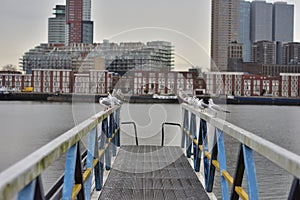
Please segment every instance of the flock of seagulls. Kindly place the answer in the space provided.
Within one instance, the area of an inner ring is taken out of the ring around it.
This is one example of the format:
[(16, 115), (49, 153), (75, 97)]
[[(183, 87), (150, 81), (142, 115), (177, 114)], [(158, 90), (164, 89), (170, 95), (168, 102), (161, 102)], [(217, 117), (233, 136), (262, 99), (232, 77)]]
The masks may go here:
[[(214, 103), (212, 99), (210, 98), (209, 97), (208, 104), (203, 101), (205, 100), (201, 99), (199, 100), (196, 96), (192, 97), (188, 95), (181, 90), (179, 92), (178, 99), (186, 103), (195, 107), (195, 108), (199, 108), (202, 112), (206, 109), (210, 109), (219, 112), (229, 113), (231, 112)], [(99, 103), (104, 106), (104, 110), (106, 110), (110, 108), (115, 105), (121, 105), (125, 100), (124, 95), (121, 91), (120, 89), (116, 90), (114, 89), (111, 95), (109, 92), (107, 97), (102, 97), (99, 99)]]
[(121, 91), (120, 89), (116, 90), (114, 89), (111, 95), (109, 92), (107, 97), (102, 97), (99, 99), (99, 103), (104, 106), (104, 110), (106, 110), (110, 108), (115, 105), (121, 105), (125, 100), (124, 95)]
[(215, 111), (220, 112), (229, 113), (231, 112), (214, 103), (212, 99), (210, 98), (209, 97), (208, 104), (203, 101), (205, 100), (201, 99), (199, 100), (196, 96), (192, 97), (186, 94), (182, 91), (180, 91), (179, 94), (179, 98), (184, 102), (195, 107), (195, 108), (199, 108), (202, 112), (206, 109), (208, 108)]

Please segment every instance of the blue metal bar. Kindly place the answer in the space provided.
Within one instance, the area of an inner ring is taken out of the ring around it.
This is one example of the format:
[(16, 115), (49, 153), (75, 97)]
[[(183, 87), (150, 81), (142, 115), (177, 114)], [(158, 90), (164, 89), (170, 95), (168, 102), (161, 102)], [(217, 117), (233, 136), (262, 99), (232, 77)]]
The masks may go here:
[[(206, 187), (208, 185), (208, 181), (209, 167), (209, 159), (206, 157), (205, 152), (208, 152), (209, 148), (208, 147), (207, 130), (207, 124), (205, 120), (201, 119), (200, 120), (200, 130), (202, 137), (202, 143), (204, 155), (203, 161), (204, 165), (204, 174)], [(199, 137), (198, 140), (200, 139)]]
[(113, 137), (113, 134), (115, 134), (116, 127), (115, 124), (115, 113), (112, 113), (110, 116), (110, 129), (111, 133), (110, 134), (110, 138), (112, 138), (112, 144), (110, 144), (110, 147), (112, 152), (112, 156), (116, 156), (116, 146), (115, 137)]
[(119, 148), (120, 144), (120, 138), (121, 140), (120, 136), (121, 138), (120, 134), (120, 130), (121, 132), (120, 127), (120, 109), (116, 110), (117, 119), (116, 117), (117, 121), (117, 125), (118, 131), (117, 137), (118, 135), (117, 140), (117, 145)]
[(70, 199), (72, 195), (73, 185), (74, 181), (74, 177), (76, 164), (76, 157), (77, 153), (78, 143), (77, 143), (71, 147), (67, 152), (66, 157), (66, 163), (64, 180), (63, 189), (62, 199)]
[(255, 164), (253, 156), (253, 150), (243, 144), (242, 146), (244, 157), (245, 168), (247, 177), (248, 191), (248, 195), (250, 200), (253, 200), (258, 199), (258, 190), (257, 186), (256, 173)]
[(106, 144), (108, 144), (107, 150), (106, 148), (104, 155), (105, 155), (105, 168), (106, 170), (110, 170), (111, 164), (111, 160), (110, 145), (108, 142), (108, 141), (110, 137), (110, 133), (109, 120), (107, 120), (106, 129)]
[(239, 154), (238, 156), (238, 160), (236, 166), (234, 178), (234, 182), (232, 187), (231, 200), (239, 200), (239, 196), (235, 189), (236, 186), (241, 187), (244, 174), (245, 165), (244, 164), (244, 157), (243, 153), (242, 144), (240, 144)]
[(200, 148), (199, 149), (200, 144), (203, 148), (202, 130), (201, 123), (201, 118), (200, 121), (198, 135), (198, 139), (196, 136), (197, 142), (198, 144), (196, 149), (195, 154), (194, 156), (196, 157), (195, 164), (195, 166), (194, 167), (196, 172), (199, 172), (200, 170), (201, 156), (202, 152)]
[[(189, 159), (191, 156), (191, 148), (192, 142), (188, 134), (184, 134), (186, 135), (185, 141), (186, 139), (186, 154)], [(192, 124), (191, 120), (189, 123), (189, 114), (187, 110), (186, 126), (186, 130), (190, 133), (191, 127), (191, 122)]]
[(215, 129), (215, 134), (217, 135), (218, 157), (219, 164), (220, 170), (220, 179), (222, 194), (222, 199), (224, 200), (228, 200), (229, 198), (229, 194), (228, 183), (224, 177), (223, 178), (222, 171), (225, 170), (226, 172), (226, 157), (224, 143), (224, 136), (222, 131), (216, 128)]
[(33, 200), (34, 198), (35, 193), (36, 181), (37, 183), (36, 179), (34, 180), (21, 190), (18, 194), (18, 200)]
[[(107, 126), (108, 122), (107, 124), (108, 119), (107, 118), (103, 120), (101, 126), (100, 143), (100, 150), (104, 150), (105, 148), (105, 146), (107, 138), (106, 139), (107, 131)], [(104, 157), (106, 156), (101, 156), (99, 161), (100, 175), (100, 187), (101, 185), (100, 189), (101, 191), (103, 184), (104, 168)]]
[[(98, 161), (95, 167), (94, 168), (95, 184), (96, 191), (100, 191), (101, 190), (100, 171), (100, 166), (99, 153), (98, 136), (98, 131), (100, 126), (98, 125), (96, 126), (95, 141), (94, 154), (94, 158), (98, 160)], [(101, 132), (100, 133), (101, 135)]]
[(70, 148), (67, 152), (66, 157), (66, 163), (64, 181), (62, 197), (62, 199), (66, 200), (71, 199), (73, 187), (74, 181), (75, 183), (76, 184), (81, 184), (82, 188), (78, 195), (77, 194), (78, 199), (84, 199), (84, 187), (82, 177), (82, 166), (80, 152), (79, 142), (78, 142)]
[(300, 199), (300, 182), (298, 178), (294, 177), (290, 192), (288, 199), (289, 200), (295, 200)]
[(182, 133), (181, 144), (181, 148), (184, 148), (185, 146), (185, 141), (186, 135), (184, 129), (188, 130), (187, 123), (186, 123), (188, 116), (188, 111), (186, 109), (182, 109), (183, 115), (183, 122)]
[[(91, 130), (88, 137), (88, 147), (87, 152), (86, 167), (87, 169), (91, 169), (93, 168), (93, 164), (95, 156), (95, 149), (97, 137), (96, 130), (96, 128), (95, 128)], [(91, 173), (85, 182), (85, 199), (90, 199), (91, 188), (92, 184), (92, 176), (93, 170), (91, 170)]]
[(213, 160), (217, 160), (218, 152), (216, 133), (215, 135), (214, 133), (213, 146), (211, 154), (211, 158), (209, 163), (208, 180), (206, 186), (207, 193), (208, 192), (212, 192), (213, 188), (214, 179), (215, 173), (215, 167), (212, 163)]
[[(199, 147), (199, 145), (195, 144), (193, 140), (192, 142), (193, 147), (194, 161), (194, 169), (197, 173), (200, 169), (198, 166), (201, 164), (196, 162), (200, 161), (199, 160), (199, 155), (197, 154)], [(197, 140), (197, 134), (196, 131), (197, 133), (196, 115), (192, 113), (191, 114), (191, 133), (194, 141), (195, 140)]]

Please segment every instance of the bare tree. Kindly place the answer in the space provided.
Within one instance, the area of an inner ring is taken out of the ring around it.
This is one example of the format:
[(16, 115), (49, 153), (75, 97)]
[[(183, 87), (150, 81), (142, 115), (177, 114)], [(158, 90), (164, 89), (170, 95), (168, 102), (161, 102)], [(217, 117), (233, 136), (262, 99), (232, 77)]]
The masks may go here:
[(6, 64), (8, 65), (4, 65), (2, 68), (3, 71), (18, 71), (16, 66), (15, 66), (11, 64)]

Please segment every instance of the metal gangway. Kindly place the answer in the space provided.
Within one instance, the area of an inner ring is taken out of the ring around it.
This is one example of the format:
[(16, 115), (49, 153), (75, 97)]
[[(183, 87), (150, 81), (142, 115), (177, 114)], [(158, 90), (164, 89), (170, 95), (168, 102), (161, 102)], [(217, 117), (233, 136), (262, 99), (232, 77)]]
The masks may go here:
[[(213, 187), (216, 170), (220, 175), (220, 185), (222, 193), (222, 199), (259, 199), (258, 190), (253, 152), (257, 152), (295, 177), (290, 188), (289, 199), (300, 199), (300, 156), (286, 150), (247, 131), (205, 112), (200, 112), (190, 105), (181, 104), (183, 118), (181, 126), (182, 134), (180, 147), (164, 147), (164, 139), (162, 134), (162, 144), (158, 146), (120, 146), (120, 106), (116, 106), (93, 116), (65, 133), (6, 170), (0, 174), (0, 199), (11, 199), (16, 196), (20, 199), (90, 199), (95, 196), (100, 199), (125, 197), (135, 199), (155, 199), (189, 197), (196, 199), (207, 199), (213, 191)], [(41, 176), (44, 171), (62, 156), (66, 156), (64, 173), (49, 190), (45, 193)], [(241, 146), (236, 161), (236, 168), (233, 176), (228, 173), (226, 163), (226, 152), (224, 146), (224, 133), (238, 140)], [(148, 171), (141, 173), (138, 170), (157, 165), (174, 156), (178, 159), (171, 160), (170, 164), (155, 171)], [(145, 158), (145, 153), (140, 156), (132, 156), (134, 152), (156, 152), (160, 149), (164, 153)], [(213, 142), (213, 148), (209, 150), (208, 126), (214, 129)], [(80, 142), (83, 137), (89, 138), (87, 147), (83, 152), (80, 146)], [(203, 185), (194, 176), (199, 173), (201, 162), (203, 170)], [(245, 174), (247, 178), (247, 191), (241, 186)], [(178, 125), (174, 123), (166, 122), (161, 126), (164, 134), (164, 125)], [(169, 181), (164, 186), (154, 183), (163, 183), (165, 177)], [(110, 171), (105, 183), (104, 181), (105, 171)], [(192, 159), (193, 169), (187, 161)], [(168, 176), (164, 176), (164, 172), (168, 172)], [(169, 196), (171, 189), (173, 196)], [(132, 180), (130, 185), (127, 180)], [(143, 159), (142, 163), (137, 159)], [(185, 148), (184, 153), (181, 148)], [(125, 171), (134, 169), (135, 171)], [(146, 181), (151, 180), (151, 184)]]

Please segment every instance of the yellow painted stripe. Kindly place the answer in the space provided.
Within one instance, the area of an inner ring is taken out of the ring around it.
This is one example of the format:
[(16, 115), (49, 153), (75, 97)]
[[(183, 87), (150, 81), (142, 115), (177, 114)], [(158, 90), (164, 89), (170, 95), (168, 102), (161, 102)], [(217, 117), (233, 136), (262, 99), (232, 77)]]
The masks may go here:
[(84, 183), (91, 174), (91, 168), (87, 168), (85, 172), (83, 174), (83, 181)]
[(100, 149), (102, 150), (99, 150), (99, 157), (101, 158), (104, 154), (105, 150), (104, 149)]
[(75, 185), (74, 185), (72, 193), (72, 200), (74, 200), (77, 196), (82, 188), (82, 185), (81, 184), (77, 184)]
[(227, 181), (230, 185), (233, 185), (233, 178), (227, 171), (223, 170), (222, 169), (222, 174), (223, 176)]
[(216, 160), (212, 160), (212, 164), (216, 167), (217, 170), (220, 170), (219, 162)]
[(205, 155), (210, 161), (211, 157), (211, 156), (209, 152), (205, 152)]
[(98, 159), (94, 159), (93, 164), (93, 168), (96, 166), (99, 160)]
[(240, 197), (244, 200), (248, 200), (248, 194), (244, 191), (242, 187), (237, 186), (236, 185), (235, 190)]
[(193, 140), (194, 144), (198, 146), (198, 142), (197, 139), (195, 139)]

